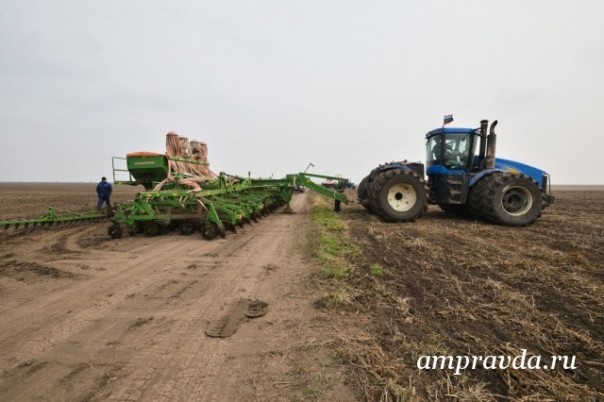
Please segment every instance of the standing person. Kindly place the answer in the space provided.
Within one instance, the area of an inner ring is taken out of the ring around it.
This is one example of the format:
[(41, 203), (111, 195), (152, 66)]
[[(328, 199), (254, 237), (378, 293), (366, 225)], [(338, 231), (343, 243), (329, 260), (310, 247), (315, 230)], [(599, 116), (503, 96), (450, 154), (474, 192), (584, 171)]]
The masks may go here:
[(107, 181), (106, 177), (102, 177), (102, 180), (97, 185), (96, 191), (98, 196), (97, 210), (100, 211), (102, 207), (103, 203), (107, 203), (108, 211), (111, 209), (110, 196), (112, 192), (112, 185)]

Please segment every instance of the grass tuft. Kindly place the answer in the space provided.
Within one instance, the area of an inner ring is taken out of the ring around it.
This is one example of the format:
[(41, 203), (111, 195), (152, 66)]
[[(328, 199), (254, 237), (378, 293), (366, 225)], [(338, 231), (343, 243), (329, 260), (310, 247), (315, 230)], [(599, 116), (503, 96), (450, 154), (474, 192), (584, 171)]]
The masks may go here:
[(375, 276), (376, 277), (383, 277), (385, 273), (384, 270), (384, 269), (381, 265), (377, 263), (372, 263), (369, 268), (371, 275)]
[(310, 239), (313, 249), (313, 253), (319, 262), (321, 267), (321, 274), (324, 278), (331, 279), (343, 279), (348, 277), (351, 267), (350, 261), (361, 255), (361, 249), (346, 237), (347, 224), (336, 213), (331, 210), (331, 205), (323, 198), (314, 197), (312, 200), (311, 215), (311, 221), (313, 225), (310, 235)]

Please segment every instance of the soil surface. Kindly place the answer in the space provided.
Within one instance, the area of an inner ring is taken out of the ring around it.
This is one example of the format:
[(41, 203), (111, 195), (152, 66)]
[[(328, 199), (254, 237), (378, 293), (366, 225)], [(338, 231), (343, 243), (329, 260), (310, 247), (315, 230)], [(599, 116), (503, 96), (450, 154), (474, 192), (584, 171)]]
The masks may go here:
[[(78, 212), (95, 210), (97, 201), (96, 188), (97, 183), (20, 183), (0, 183), (0, 219), (7, 220), (21, 218), (31, 218), (43, 215), (47, 212), (49, 207), (55, 208), (59, 211), (65, 211)], [(133, 199), (137, 193), (144, 190), (142, 186), (114, 186), (111, 198), (111, 203), (122, 202)]]
[[(354, 262), (347, 279), (339, 287), (344, 302), (339, 315), (354, 318), (362, 329), (355, 337), (342, 337), (349, 362), (358, 367), (355, 377), (369, 399), (381, 398), (440, 401), (604, 401), (604, 187), (567, 187), (554, 188), (555, 202), (535, 224), (527, 227), (511, 228), (478, 221), (470, 217), (448, 214), (431, 205), (423, 217), (412, 223), (385, 223), (358, 205), (344, 209), (341, 215), (348, 227), (351, 242), (362, 251)], [(417, 363), (420, 356), (521, 356), (523, 349), (530, 356), (540, 356), (546, 368), (529, 370), (477, 368), (464, 370), (456, 375), (453, 369), (418, 370)], [(574, 368), (551, 366), (551, 356), (576, 357)]]
[[(26, 235), (9, 231), (0, 234), (0, 400), (123, 401), (148, 400), (182, 401), (355, 400), (355, 396), (344, 384), (344, 377), (337, 366), (321, 363), (330, 356), (330, 337), (316, 328), (328, 325), (329, 315), (313, 308), (314, 291), (305, 284), (313, 266), (301, 253), (308, 213), (306, 195), (297, 195), (291, 203), (296, 214), (275, 213), (224, 238), (206, 242), (199, 234), (184, 236), (174, 233), (152, 238), (138, 236), (112, 240), (106, 234), (108, 222), (70, 227), (44, 228)], [(94, 185), (2, 184), (0, 219), (43, 213), (48, 205), (77, 211), (95, 206)], [(116, 192), (114, 200), (127, 199), (136, 190), (127, 188)]]
[[(409, 224), (384, 223), (359, 205), (344, 206), (339, 217), (345, 228), (335, 230), (355, 253), (337, 278), (323, 278), (307, 244), (310, 192), (294, 197), (294, 215), (275, 213), (224, 238), (205, 242), (199, 235), (183, 236), (173, 233), (153, 238), (138, 236), (110, 240), (106, 233), (108, 222), (71, 227), (43, 228), (31, 233), (0, 231), (0, 400), (132, 401), (136, 400), (263, 401), (358, 401), (604, 401), (604, 192), (601, 187), (555, 187), (556, 201), (533, 226), (518, 228), (503, 227), (445, 213), (433, 205), (421, 219)], [(49, 206), (71, 210), (95, 208), (94, 184), (0, 184), (0, 219), (43, 214)], [(418, 370), (419, 356), (518, 356), (524, 350), (548, 363), (552, 355), (575, 356), (577, 367), (534, 370), (470, 368), (457, 376), (451, 369)], [(114, 201), (131, 199), (138, 189), (121, 187), (114, 193)]]

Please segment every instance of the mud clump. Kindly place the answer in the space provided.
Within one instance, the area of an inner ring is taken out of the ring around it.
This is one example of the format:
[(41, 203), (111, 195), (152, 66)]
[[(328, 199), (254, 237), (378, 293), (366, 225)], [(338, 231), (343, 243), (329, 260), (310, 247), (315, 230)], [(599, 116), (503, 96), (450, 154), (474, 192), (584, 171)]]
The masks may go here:
[(246, 318), (256, 318), (265, 315), (268, 311), (268, 303), (260, 300), (252, 300), (247, 298), (243, 298), (231, 303), (227, 309), (226, 313), (218, 318), (209, 322), (205, 332), (206, 336), (213, 337), (223, 338), (232, 336), (237, 330), (242, 320)]

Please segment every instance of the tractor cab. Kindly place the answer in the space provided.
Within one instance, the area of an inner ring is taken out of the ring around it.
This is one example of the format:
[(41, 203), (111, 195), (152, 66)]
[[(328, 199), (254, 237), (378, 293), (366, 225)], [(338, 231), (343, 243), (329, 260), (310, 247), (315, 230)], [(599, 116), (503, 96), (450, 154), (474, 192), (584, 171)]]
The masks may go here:
[(428, 168), (432, 166), (442, 166), (448, 170), (467, 170), (472, 168), (477, 141), (476, 138), (480, 135), (472, 129), (464, 129), (454, 128), (448, 129), (444, 128), (432, 131), (427, 135), (426, 152), (426, 164)]
[(554, 201), (549, 189), (549, 175), (542, 170), (522, 163), (495, 157), (497, 136), (494, 131), (498, 121), (493, 122), (490, 126), (488, 120), (482, 120), (479, 128), (439, 128), (426, 133), (426, 172), (428, 177), (429, 197), (430, 202), (439, 204), (445, 210), (454, 210), (454, 206), (467, 204), (471, 188), (484, 177), (495, 172), (506, 172), (525, 175), (527, 179), (534, 182), (541, 193), (540, 197), (545, 207)]
[(472, 173), (477, 171), (482, 164), (481, 160), (485, 159), (484, 153), (476, 155), (477, 148), (482, 149), (481, 142), (482, 129), (462, 128), (447, 128), (443, 127), (431, 131), (426, 134), (426, 172), (428, 176), (428, 184), (430, 191), (429, 199), (431, 203), (446, 204), (464, 204), (467, 198), (469, 183)]

